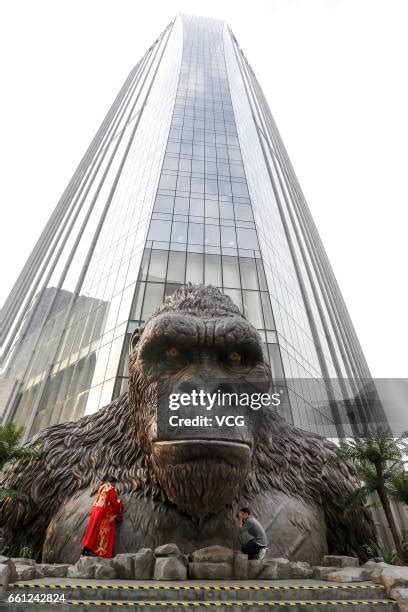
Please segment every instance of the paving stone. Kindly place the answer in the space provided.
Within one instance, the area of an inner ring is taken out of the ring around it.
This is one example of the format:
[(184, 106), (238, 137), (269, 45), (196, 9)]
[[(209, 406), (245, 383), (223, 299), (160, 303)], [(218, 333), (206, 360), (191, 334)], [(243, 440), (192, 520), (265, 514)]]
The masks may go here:
[(233, 566), (234, 579), (244, 580), (248, 580), (248, 555), (241, 553), (237, 553), (234, 555)]
[(277, 564), (268, 562), (263, 564), (261, 560), (261, 568), (259, 573), (257, 577), (258, 579), (267, 580), (274, 580), (278, 579), (278, 569)]
[(36, 565), (36, 561), (33, 559), (18, 557), (20, 558), (11, 558), (15, 565), (34, 566)]
[(14, 562), (13, 563), (12, 559), (4, 556), (0, 556), (0, 564), (8, 565), (9, 569), (9, 583), (14, 583), (17, 579), (18, 578)]
[(203, 562), (199, 563), (191, 562), (188, 567), (189, 578), (199, 580), (218, 580), (233, 579), (233, 567), (231, 563), (221, 562), (214, 563), (208, 562)]
[(148, 548), (141, 548), (134, 556), (134, 579), (152, 579), (154, 571), (154, 557), (152, 549)]
[(17, 580), (21, 581), (30, 580), (36, 578), (36, 569), (34, 566), (28, 565), (24, 565), (16, 564), (15, 567), (17, 574)]
[(326, 580), (328, 574), (329, 574), (339, 569), (337, 567), (321, 566), (315, 566), (311, 569), (313, 570), (313, 574), (312, 575), (313, 579), (322, 580)]
[(193, 562), (198, 563), (202, 562), (219, 563), (232, 563), (234, 555), (233, 550), (229, 548), (217, 545), (214, 545), (197, 550), (192, 553), (192, 558)]
[(390, 596), (396, 600), (399, 607), (399, 612), (408, 612), (408, 588), (399, 587), (391, 589)]
[(156, 558), (154, 573), (154, 580), (187, 580), (187, 568), (184, 561), (175, 556), (169, 556), (167, 557), (160, 557)]
[(116, 575), (116, 578), (121, 579), (127, 580), (135, 578), (134, 571), (134, 561), (135, 553), (123, 553), (114, 556), (112, 560)]
[(371, 568), (353, 567), (346, 567), (334, 571), (328, 574), (326, 578), (327, 581), (339, 582), (343, 583), (360, 582), (370, 580), (371, 576)]
[(344, 556), (332, 555), (328, 555), (323, 557), (321, 564), (323, 566), (344, 567), (342, 568), (349, 567), (359, 567), (359, 559), (356, 557)]
[(0, 566), (0, 586), (4, 588), (6, 588), (9, 583), (11, 582), (10, 577), (10, 569), (7, 563), (1, 563)]
[(305, 579), (312, 578), (313, 570), (309, 563), (305, 562), (299, 562), (290, 562), (290, 577), (293, 578)]
[(104, 579), (104, 580), (116, 578), (116, 573), (114, 565), (112, 559), (108, 559), (98, 558), (95, 567), (95, 573), (94, 575), (95, 579)]
[(95, 575), (95, 570), (97, 559), (96, 557), (89, 557), (85, 556), (80, 558), (76, 563), (68, 568), (67, 577), (72, 578), (93, 578)]
[(274, 564), (276, 568), (277, 575), (277, 579), (289, 579), (291, 576), (291, 563), (288, 559), (282, 558), (273, 558), (267, 560), (268, 565)]
[(181, 554), (181, 553), (178, 547), (175, 543), (170, 543), (159, 546), (154, 551), (155, 558), (156, 557), (160, 557), (177, 556)]
[(384, 585), (386, 589), (388, 595), (392, 589), (398, 587), (408, 587), (408, 567), (402, 566), (396, 566), (388, 565), (387, 567), (383, 567), (381, 573), (377, 575), (372, 578), (373, 582)]
[(261, 572), (264, 565), (264, 563), (260, 560), (249, 560), (248, 563), (248, 577), (249, 579), (253, 579), (258, 578), (258, 577)]
[(67, 573), (70, 566), (69, 564), (36, 564), (36, 570), (41, 572), (44, 577), (67, 577)]

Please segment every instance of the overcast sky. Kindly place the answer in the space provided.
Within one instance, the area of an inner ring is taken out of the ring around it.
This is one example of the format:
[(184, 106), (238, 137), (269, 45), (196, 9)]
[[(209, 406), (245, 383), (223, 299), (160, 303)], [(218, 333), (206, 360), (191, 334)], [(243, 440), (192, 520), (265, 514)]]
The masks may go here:
[(4, 302), (18, 274), (71, 175), (132, 66), (178, 11), (227, 19), (260, 81), (319, 229), (374, 377), (406, 377), (408, 373), (406, 351), (408, 345), (407, 208), (408, 87), (407, 82), (408, 38), (408, 1), (402, 0), (164, 0), (10, 0), (0, 4), (1, 110), (1, 223), (0, 259), (1, 263), (0, 304)]

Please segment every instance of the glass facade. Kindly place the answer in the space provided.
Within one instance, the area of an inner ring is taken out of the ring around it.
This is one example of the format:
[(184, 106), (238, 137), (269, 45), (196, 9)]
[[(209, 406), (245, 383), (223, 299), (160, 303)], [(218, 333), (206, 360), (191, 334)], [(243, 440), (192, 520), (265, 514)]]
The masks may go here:
[(131, 72), (69, 184), (2, 309), (3, 379), (9, 383), (3, 418), (25, 424), (29, 435), (48, 425), (92, 413), (127, 390), (128, 341), (132, 331), (144, 323), (166, 296), (188, 281), (215, 285), (230, 297), (261, 334), (274, 379), (287, 380), (290, 396), (281, 408), (283, 416), (300, 427), (332, 437), (342, 433), (334, 407), (348, 395), (358, 391), (358, 381), (369, 378), (367, 365), (316, 229), (262, 91), (235, 38), (223, 21), (180, 15), (162, 33)]

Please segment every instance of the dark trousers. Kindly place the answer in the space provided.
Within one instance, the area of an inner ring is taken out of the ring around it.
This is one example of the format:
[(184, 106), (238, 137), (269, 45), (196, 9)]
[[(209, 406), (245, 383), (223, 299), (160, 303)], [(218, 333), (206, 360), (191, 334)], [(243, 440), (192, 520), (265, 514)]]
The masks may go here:
[(254, 541), (255, 540), (251, 540), (246, 543), (242, 545), (241, 549), (244, 554), (251, 555), (257, 555), (262, 548), (264, 548)]

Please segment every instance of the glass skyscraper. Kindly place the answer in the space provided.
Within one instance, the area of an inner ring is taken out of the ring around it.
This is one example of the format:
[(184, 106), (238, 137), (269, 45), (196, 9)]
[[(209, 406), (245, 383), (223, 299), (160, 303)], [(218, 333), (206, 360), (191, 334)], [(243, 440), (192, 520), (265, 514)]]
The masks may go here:
[[(1, 311), (3, 355), (0, 395), (4, 422), (12, 420), (25, 426), (28, 436), (48, 425), (92, 413), (127, 390), (128, 342), (132, 331), (144, 323), (165, 297), (186, 282), (213, 284), (230, 296), (261, 334), (274, 379), (287, 380), (290, 395), (281, 410), (285, 418), (303, 428), (334, 438), (350, 431), (347, 419), (356, 414), (348, 399), (359, 394), (371, 375), (312, 217), (258, 81), (226, 22), (189, 16), (178, 16), (161, 34), (130, 73), (51, 216)], [(365, 416), (364, 391), (356, 406)]]

